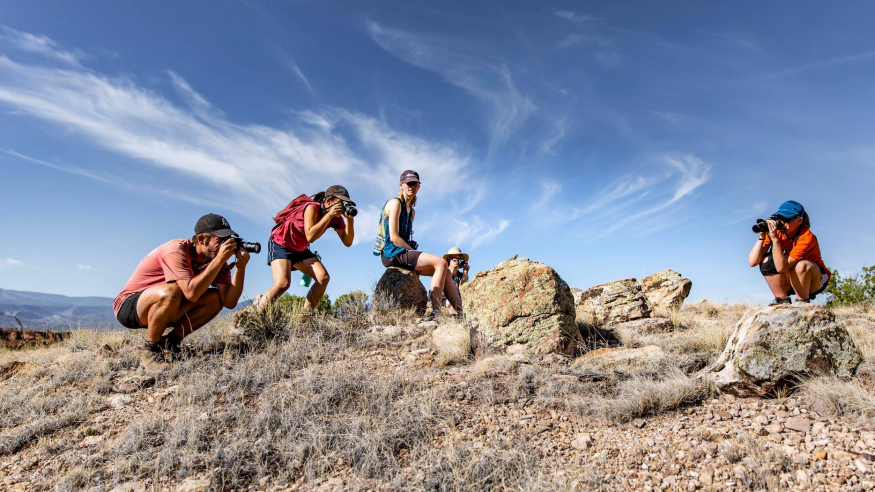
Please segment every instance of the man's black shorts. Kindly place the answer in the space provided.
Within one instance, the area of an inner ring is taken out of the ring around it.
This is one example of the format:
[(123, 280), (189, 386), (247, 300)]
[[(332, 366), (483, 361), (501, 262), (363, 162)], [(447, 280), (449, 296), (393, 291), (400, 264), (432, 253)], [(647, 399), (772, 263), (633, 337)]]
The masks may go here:
[(127, 328), (132, 329), (137, 329), (146, 328), (146, 326), (142, 325), (137, 314), (137, 310), (136, 308), (138, 300), (143, 292), (142, 290), (130, 296), (124, 301), (117, 314), (117, 318), (120, 323)]
[(387, 258), (381, 254), (381, 259), (384, 267), (396, 267), (409, 270), (415, 270), (416, 264), (421, 252), (414, 250), (406, 250), (390, 258)]
[(269, 266), (273, 260), (278, 259), (289, 260), (294, 268), (294, 265), (311, 258), (318, 258), (309, 248), (302, 252), (297, 252), (289, 250), (278, 244), (271, 239), (268, 244), (268, 255), (267, 262)]

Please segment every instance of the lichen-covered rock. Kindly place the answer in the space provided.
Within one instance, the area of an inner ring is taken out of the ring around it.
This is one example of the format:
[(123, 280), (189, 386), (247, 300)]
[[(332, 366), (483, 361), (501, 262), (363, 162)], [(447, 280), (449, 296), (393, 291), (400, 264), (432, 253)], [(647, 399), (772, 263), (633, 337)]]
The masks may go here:
[(425, 311), (428, 301), (428, 295), (416, 272), (394, 267), (388, 267), (377, 284), (374, 293), (374, 305), (377, 310), (400, 309), (414, 309), (420, 313)]
[(607, 283), (592, 287), (586, 290), (575, 289), (573, 293), (577, 316), (584, 321), (599, 324), (612, 324), (650, 317), (651, 309), (648, 301), (636, 279), (628, 278)]
[(692, 287), (692, 281), (682, 277), (678, 272), (668, 269), (656, 273), (642, 279), (640, 283), (643, 291), (653, 309), (660, 308), (668, 310), (676, 310), (681, 308), (684, 301), (688, 296)]
[(844, 326), (836, 322), (833, 313), (819, 306), (811, 304), (794, 304), (762, 307), (748, 311), (738, 323), (724, 351), (714, 365), (706, 369), (719, 390), (738, 396), (746, 397), (757, 396), (761, 397), (774, 396), (776, 392), (791, 389), (802, 375), (813, 373), (824, 373), (844, 377), (853, 376), (862, 361), (862, 357), (850, 334)]
[(479, 272), (471, 281), (462, 286), (463, 305), (466, 318), (481, 337), (491, 346), (505, 350), (523, 349), (527, 354), (541, 354), (553, 352), (570, 352), (574, 350), (579, 334), (575, 321), (574, 305), (570, 289), (553, 268), (541, 263), (515, 257), (498, 265), (490, 271)]

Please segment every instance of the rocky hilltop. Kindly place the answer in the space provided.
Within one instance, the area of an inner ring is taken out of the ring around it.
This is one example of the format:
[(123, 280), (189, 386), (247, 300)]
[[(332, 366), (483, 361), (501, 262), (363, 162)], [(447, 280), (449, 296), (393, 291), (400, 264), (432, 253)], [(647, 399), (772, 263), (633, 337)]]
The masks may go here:
[[(225, 317), (186, 340), (184, 352), (165, 373), (150, 376), (138, 369), (139, 334), (79, 331), (51, 347), (20, 351), (0, 350), (0, 485), (3, 490), (174, 491), (235, 490), (640, 490), (663, 491), (728, 490), (872, 490), (875, 486), (875, 314), (851, 310), (830, 311), (811, 305), (764, 307), (683, 302), (685, 282), (669, 275), (647, 287), (632, 279), (591, 289), (571, 289), (550, 266), (516, 257), (475, 277), (464, 293), (471, 319), (418, 322), (415, 309), (378, 312), (349, 305), (343, 315), (311, 318), (284, 311), (248, 317), (247, 337)], [(651, 288), (658, 283), (672, 291), (654, 296)], [(503, 291), (499, 282), (514, 284), (513, 292)]]

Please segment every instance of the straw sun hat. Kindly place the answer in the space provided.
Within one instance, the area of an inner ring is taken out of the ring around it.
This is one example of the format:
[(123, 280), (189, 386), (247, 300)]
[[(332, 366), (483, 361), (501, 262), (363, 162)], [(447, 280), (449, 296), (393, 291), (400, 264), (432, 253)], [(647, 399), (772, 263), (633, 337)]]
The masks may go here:
[(450, 261), (454, 257), (460, 257), (467, 262), (469, 258), (468, 255), (461, 252), (460, 248), (456, 247), (452, 247), (443, 257), (446, 261)]

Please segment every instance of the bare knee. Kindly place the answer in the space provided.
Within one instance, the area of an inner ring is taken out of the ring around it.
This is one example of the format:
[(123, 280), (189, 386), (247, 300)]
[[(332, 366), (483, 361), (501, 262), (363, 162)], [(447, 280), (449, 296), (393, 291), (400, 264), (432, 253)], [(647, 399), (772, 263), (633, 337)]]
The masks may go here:
[(324, 271), (316, 273), (315, 281), (321, 285), (326, 285), (328, 284), (330, 280), (330, 276), (327, 271)]
[(800, 275), (809, 273), (812, 269), (811, 263), (807, 261), (801, 261), (796, 264), (794, 269), (796, 273)]
[(222, 310), (223, 306), (222, 302), (221, 297), (217, 289), (209, 288), (199, 300), (198, 304), (207, 307), (212, 311), (215, 311), (215, 314), (217, 314)]
[(287, 291), (290, 287), (291, 282), (289, 277), (287, 277), (280, 280), (275, 284), (275, 288), (281, 291), (279, 292), (281, 293)]
[(437, 269), (448, 270), (448, 264), (446, 260), (442, 258), (438, 257), (437, 262), (435, 263), (435, 267), (436, 271)]
[(163, 306), (174, 307), (178, 307), (180, 304), (184, 296), (180, 287), (174, 283), (163, 285), (155, 294), (156, 298), (155, 303)]

